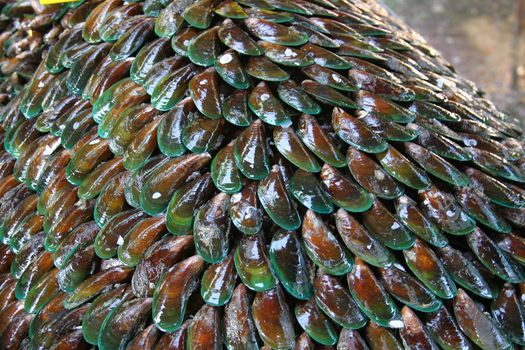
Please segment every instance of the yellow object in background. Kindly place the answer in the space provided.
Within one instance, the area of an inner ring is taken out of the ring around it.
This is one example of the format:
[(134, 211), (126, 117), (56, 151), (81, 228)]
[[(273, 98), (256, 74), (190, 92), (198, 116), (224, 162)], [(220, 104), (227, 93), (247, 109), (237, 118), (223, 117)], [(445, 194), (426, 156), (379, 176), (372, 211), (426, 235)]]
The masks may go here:
[(44, 5), (48, 5), (61, 3), (72, 2), (79, 1), (77, 0), (39, 0), (40, 4)]

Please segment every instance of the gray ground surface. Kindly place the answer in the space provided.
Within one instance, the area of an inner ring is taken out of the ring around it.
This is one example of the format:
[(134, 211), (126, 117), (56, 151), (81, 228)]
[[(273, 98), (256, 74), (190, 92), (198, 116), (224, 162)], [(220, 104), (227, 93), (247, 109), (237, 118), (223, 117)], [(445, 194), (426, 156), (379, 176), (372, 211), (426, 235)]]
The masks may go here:
[[(420, 33), (452, 63), (460, 73), (473, 81), (489, 95), (500, 108), (517, 117), (525, 124), (525, 28), (520, 36), (515, 36), (517, 17), (517, 0), (382, 0), (390, 9)], [(513, 80), (513, 70), (517, 72)], [(525, 27), (525, 18), (522, 23)]]

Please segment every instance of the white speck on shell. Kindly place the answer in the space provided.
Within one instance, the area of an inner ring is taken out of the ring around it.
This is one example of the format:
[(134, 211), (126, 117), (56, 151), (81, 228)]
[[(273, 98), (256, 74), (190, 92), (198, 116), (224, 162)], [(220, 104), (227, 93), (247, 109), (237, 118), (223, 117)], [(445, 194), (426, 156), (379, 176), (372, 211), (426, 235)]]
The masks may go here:
[(233, 57), (232, 55), (228, 53), (220, 57), (219, 62), (221, 64), (226, 64), (230, 63), (233, 59)]
[(155, 192), (152, 194), (152, 198), (155, 199), (157, 199), (161, 197), (163, 195), (159, 192)]

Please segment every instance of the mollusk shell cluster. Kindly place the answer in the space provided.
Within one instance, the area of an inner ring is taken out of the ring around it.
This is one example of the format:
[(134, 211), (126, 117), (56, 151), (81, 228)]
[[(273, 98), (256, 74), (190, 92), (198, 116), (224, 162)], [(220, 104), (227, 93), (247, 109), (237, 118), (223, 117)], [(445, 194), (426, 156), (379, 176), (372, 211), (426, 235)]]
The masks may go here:
[(421, 38), (372, 0), (92, 0), (43, 7), (35, 0), (20, 0), (2, 5), (0, 20), (0, 122), (0, 345), (1, 349), (332, 349), (511, 349), (525, 345), (525, 242), (525, 184), (524, 135), (517, 121), (501, 112)]

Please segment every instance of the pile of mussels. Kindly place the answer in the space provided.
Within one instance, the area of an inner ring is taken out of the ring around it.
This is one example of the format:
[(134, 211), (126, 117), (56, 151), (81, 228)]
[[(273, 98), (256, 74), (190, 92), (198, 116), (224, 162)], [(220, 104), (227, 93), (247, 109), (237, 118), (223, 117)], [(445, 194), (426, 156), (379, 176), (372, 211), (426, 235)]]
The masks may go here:
[(501, 112), (421, 38), (372, 0), (91, 0), (43, 6), (36, 0), (0, 1), (0, 333), (0, 349), (351, 349), (513, 349), (525, 345), (525, 135), (515, 119)]

